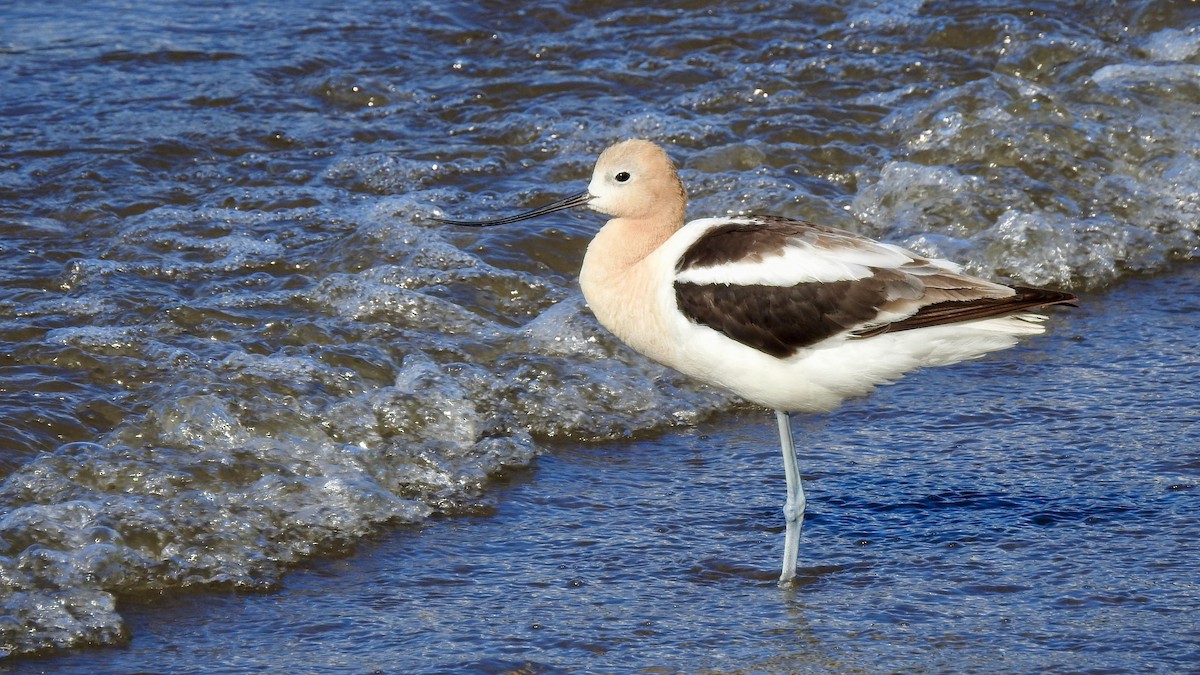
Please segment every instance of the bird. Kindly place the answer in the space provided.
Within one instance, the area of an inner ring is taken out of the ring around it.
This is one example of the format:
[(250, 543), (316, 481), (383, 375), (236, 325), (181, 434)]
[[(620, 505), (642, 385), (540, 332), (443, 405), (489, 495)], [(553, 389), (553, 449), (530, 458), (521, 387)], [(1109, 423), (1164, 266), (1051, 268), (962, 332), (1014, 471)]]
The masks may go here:
[(949, 365), (1013, 346), (1020, 337), (1043, 333), (1046, 317), (1036, 309), (1078, 301), (1071, 292), (997, 283), (963, 273), (962, 266), (843, 230), (785, 217), (753, 215), (700, 218), (684, 223), (688, 196), (674, 164), (662, 146), (640, 138), (614, 143), (600, 154), (586, 190), (530, 211), (490, 220), (436, 219), (444, 224), (477, 227), (510, 224), (581, 206), (610, 217), (587, 246), (578, 279), (586, 303), (600, 324), (634, 350), (681, 373), (775, 411), (786, 480), (784, 556), (779, 583), (786, 586), (795, 579), (806, 500), (791, 427), (791, 414), (829, 412), (847, 399), (861, 397), (919, 367)]

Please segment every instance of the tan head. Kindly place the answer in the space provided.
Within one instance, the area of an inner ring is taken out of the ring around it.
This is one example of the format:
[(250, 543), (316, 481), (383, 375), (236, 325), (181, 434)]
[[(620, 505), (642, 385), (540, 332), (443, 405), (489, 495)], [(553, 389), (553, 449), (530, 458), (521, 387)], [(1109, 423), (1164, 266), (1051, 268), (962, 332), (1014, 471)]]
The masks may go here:
[(673, 164), (663, 149), (652, 142), (636, 139), (621, 142), (609, 147), (598, 158), (588, 190), (591, 197), (588, 203), (589, 208), (613, 217), (638, 219), (660, 217), (682, 219), (686, 203), (686, 193)]

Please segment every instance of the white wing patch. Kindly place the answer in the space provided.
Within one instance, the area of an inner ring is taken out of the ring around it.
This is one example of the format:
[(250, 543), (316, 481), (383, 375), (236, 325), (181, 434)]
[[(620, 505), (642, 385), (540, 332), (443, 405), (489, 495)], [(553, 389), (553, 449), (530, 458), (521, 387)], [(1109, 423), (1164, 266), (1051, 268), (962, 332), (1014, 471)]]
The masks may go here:
[[(897, 269), (917, 263), (921, 268), (931, 263), (942, 271), (957, 272), (960, 267), (947, 261), (924, 259), (897, 246), (875, 241), (849, 233), (822, 232), (816, 237), (796, 236), (788, 237), (784, 246), (778, 250), (760, 252), (754, 257), (716, 265), (689, 267), (676, 275), (676, 282), (707, 284), (791, 286), (802, 283), (852, 281), (871, 277), (876, 269)], [(698, 225), (706, 229), (731, 223), (754, 223), (754, 218), (714, 219), (692, 222), (689, 226)]]

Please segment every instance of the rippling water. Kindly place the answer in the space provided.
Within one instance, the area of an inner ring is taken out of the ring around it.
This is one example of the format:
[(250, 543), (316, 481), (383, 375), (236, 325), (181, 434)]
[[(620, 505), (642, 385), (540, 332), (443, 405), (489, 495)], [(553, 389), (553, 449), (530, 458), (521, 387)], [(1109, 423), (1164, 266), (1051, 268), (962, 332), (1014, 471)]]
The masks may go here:
[[(1196, 259), (1200, 251), (1200, 8), (1194, 2), (807, 2), (543, 3), (514, 9), (506, 3), (177, 3), (164, 10), (102, 0), (0, 9), (0, 649), (29, 667), (131, 670), (213, 661), (213, 668), (281, 665), (234, 652), (293, 641), (293, 670), (328, 658), (382, 669), (809, 670), (1164, 669), (1192, 668), (1200, 657), (1197, 521)], [(1054, 314), (1055, 333), (981, 362), (924, 373), (833, 415), (803, 422), (813, 515), (801, 550), (806, 579), (794, 595), (774, 589), (782, 482), (768, 418), (629, 353), (594, 323), (573, 280), (599, 216), (582, 212), (485, 232), (445, 229), (428, 217), (506, 212), (579, 191), (602, 147), (632, 135), (661, 141), (680, 164), (695, 216), (766, 211), (847, 228), (965, 263), (974, 274), (1079, 290), (1084, 307)], [(210, 619), (222, 630), (171, 632)], [(65, 657), (64, 648), (127, 645)]]

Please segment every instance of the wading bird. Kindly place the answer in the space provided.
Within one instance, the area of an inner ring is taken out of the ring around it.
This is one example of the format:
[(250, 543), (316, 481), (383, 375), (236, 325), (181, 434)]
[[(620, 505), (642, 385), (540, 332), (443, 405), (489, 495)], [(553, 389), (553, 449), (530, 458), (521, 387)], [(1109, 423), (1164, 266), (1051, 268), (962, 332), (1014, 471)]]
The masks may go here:
[(599, 157), (586, 191), (537, 209), (509, 217), (482, 221), (440, 220), (454, 225), (489, 226), (512, 223), (583, 205), (610, 217), (586, 249), (579, 278), (584, 297), (600, 323), (635, 350), (690, 377), (728, 390), (776, 412), (787, 486), (785, 542), (781, 584), (794, 579), (805, 500), (788, 413), (829, 411), (848, 398), (860, 396), (919, 367), (951, 364), (1015, 345), (1018, 337), (1042, 333), (1045, 317), (1029, 310), (1077, 300), (1071, 293), (995, 283), (963, 274), (959, 265), (837, 229), (780, 217), (760, 216), (704, 218), (685, 223), (686, 191), (664, 149), (646, 140), (627, 140), (609, 147)]

